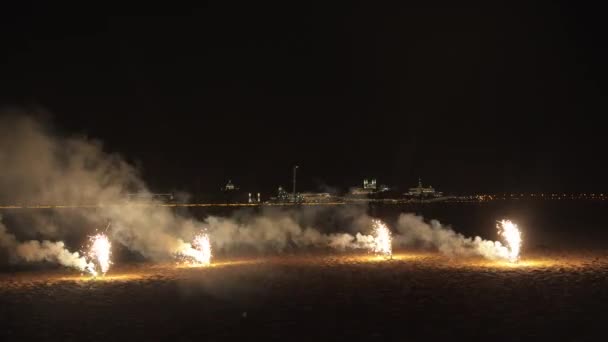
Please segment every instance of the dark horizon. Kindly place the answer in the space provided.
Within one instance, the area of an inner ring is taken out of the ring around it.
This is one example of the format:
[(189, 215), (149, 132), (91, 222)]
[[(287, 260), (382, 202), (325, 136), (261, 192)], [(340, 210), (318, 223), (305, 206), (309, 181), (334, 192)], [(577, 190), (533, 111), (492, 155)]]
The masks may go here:
[(147, 4), (145, 16), (139, 8), (58, 7), (48, 4), (10, 4), (2, 12), (2, 40), (0, 106), (29, 112), (48, 111), (53, 126), (61, 135), (83, 134), (103, 141), (107, 151), (119, 153), (141, 170), (143, 177), (153, 191), (184, 191), (192, 193), (216, 191), (230, 179), (241, 187), (274, 194), (279, 184), (291, 189), (292, 166), (298, 164), (298, 190), (349, 189), (368, 177), (402, 189), (416, 185), (418, 178), (446, 193), (507, 192), (607, 192), (604, 127), (600, 118), (606, 111), (603, 62), (606, 58), (601, 11), (586, 4), (563, 1), (524, 4), (432, 5), (326, 4), (322, 6), (287, 4), (248, 4), (237, 6), (214, 1), (198, 8), (154, 8)]

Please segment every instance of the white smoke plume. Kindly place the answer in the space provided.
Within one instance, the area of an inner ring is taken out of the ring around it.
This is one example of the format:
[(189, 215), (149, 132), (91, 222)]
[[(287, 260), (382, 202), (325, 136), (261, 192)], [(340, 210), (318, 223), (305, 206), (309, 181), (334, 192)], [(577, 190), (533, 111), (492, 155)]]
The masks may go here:
[(497, 241), (485, 240), (478, 236), (474, 238), (468, 238), (454, 231), (450, 227), (442, 226), (438, 220), (432, 220), (427, 224), (422, 217), (411, 214), (401, 214), (398, 219), (396, 228), (398, 233), (394, 237), (394, 243), (404, 247), (419, 246), (425, 248), (433, 248), (446, 255), (455, 257), (460, 256), (481, 256), (490, 259), (508, 259), (509, 253), (508, 248)]
[[(5, 113), (0, 119), (0, 164), (2, 168), (0, 175), (0, 205), (84, 205), (97, 206), (93, 209), (28, 210), (27, 214), (15, 215), (11, 218), (13, 232), (19, 237), (41, 239), (60, 240), (72, 236), (84, 236), (87, 232), (104, 225), (107, 221), (112, 221), (111, 238), (148, 258), (157, 259), (171, 257), (180, 244), (180, 236), (188, 238), (193, 235), (195, 224), (191, 219), (177, 215), (168, 208), (156, 206), (138, 172), (119, 155), (104, 152), (101, 142), (83, 137), (65, 137), (55, 133), (46, 124), (27, 115)], [(49, 244), (39, 246), (49, 252), (53, 250)], [(127, 197), (131, 193), (141, 194), (135, 199)]]
[[(28, 210), (27, 214), (15, 215), (10, 220), (15, 236), (27, 239), (62, 240), (69, 237), (83, 236), (111, 221), (111, 229), (108, 234), (112, 240), (148, 258), (156, 260), (170, 258), (203, 228), (207, 228), (216, 249), (228, 251), (238, 247), (246, 247), (261, 251), (282, 251), (286, 248), (327, 247), (340, 249), (363, 248), (368, 245), (369, 238), (364, 235), (338, 234), (325, 234), (314, 228), (320, 219), (330, 222), (337, 220), (347, 221), (352, 231), (369, 231), (371, 220), (361, 208), (346, 208), (332, 211), (308, 208), (288, 211), (265, 210), (256, 215), (238, 212), (231, 218), (209, 217), (204, 224), (166, 207), (158, 206), (158, 202), (153, 199), (136, 169), (130, 165), (119, 155), (105, 152), (100, 141), (81, 136), (63, 136), (54, 132), (49, 125), (30, 116), (13, 113), (0, 118), (0, 205), (90, 205), (92, 209), (62, 209)], [(68, 260), (68, 254), (59, 252), (65, 247), (61, 244), (28, 242), (19, 248), (13, 248), (23, 261)], [(137, 193), (139, 196), (129, 198), (129, 193)]]
[(77, 252), (69, 252), (61, 241), (55, 242), (45, 240), (41, 242), (34, 240), (19, 243), (15, 236), (7, 232), (6, 228), (2, 222), (0, 217), (0, 246), (4, 251), (8, 252), (10, 258), (14, 261), (37, 262), (45, 261), (57, 263), (67, 267), (75, 268), (82, 271), (94, 269), (94, 265), (90, 263), (82, 256)]
[[(233, 218), (210, 216), (204, 222), (204, 226), (209, 233), (216, 249), (220, 251), (229, 251), (233, 249), (244, 247), (262, 251), (282, 251), (288, 248), (297, 248), (326, 247), (340, 250), (351, 249), (369, 248), (373, 243), (374, 237), (359, 233), (355, 235), (347, 233), (323, 233), (315, 228), (316, 222), (327, 214), (332, 215), (339, 223), (350, 226), (350, 230), (356, 230), (371, 231), (371, 218), (358, 208), (338, 209), (316, 209), (306, 208), (301, 210), (265, 210), (261, 214), (240, 216), (236, 214)], [(354, 216), (354, 220), (350, 216)]]
[[(262, 251), (282, 251), (289, 248), (319, 247), (337, 249), (369, 249), (375, 238), (371, 234), (372, 222), (363, 207), (325, 208), (300, 208), (296, 210), (278, 210), (266, 209), (257, 214), (238, 212), (229, 218), (210, 216), (202, 223), (162, 205), (153, 199), (136, 169), (130, 165), (119, 155), (104, 151), (101, 142), (85, 137), (68, 137), (57, 134), (46, 124), (27, 115), (5, 113), (0, 120), (0, 205), (91, 205), (92, 209), (60, 209), (30, 210), (25, 214), (11, 216), (11, 234), (0, 224), (0, 246), (14, 258), (27, 261), (53, 261), (78, 268), (83, 268), (82, 258), (76, 253), (69, 253), (61, 241), (68, 237), (83, 236), (111, 220), (112, 224), (108, 234), (112, 240), (148, 258), (156, 260), (170, 258), (203, 228), (208, 232), (215, 250), (229, 252), (242, 247)], [(409, 214), (399, 216), (393, 241), (402, 246), (420, 245), (436, 249), (445, 254), (454, 256), (479, 255), (493, 259), (508, 256), (508, 250), (498, 242), (467, 238), (434, 220), (427, 224), (422, 218)], [(339, 227), (335, 231), (321, 232), (317, 227), (326, 225)], [(19, 244), (18, 240), (50, 240), (41, 242), (31, 241)], [(137, 198), (129, 198), (129, 193), (138, 193)]]

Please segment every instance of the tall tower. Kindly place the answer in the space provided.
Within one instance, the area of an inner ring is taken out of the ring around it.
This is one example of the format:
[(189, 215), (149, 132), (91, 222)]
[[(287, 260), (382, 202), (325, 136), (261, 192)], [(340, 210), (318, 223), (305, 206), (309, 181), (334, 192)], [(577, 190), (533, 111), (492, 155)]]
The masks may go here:
[(296, 171), (298, 167), (298, 165), (295, 165), (293, 168), (293, 191), (292, 195), (293, 197), (293, 201), (296, 202)]

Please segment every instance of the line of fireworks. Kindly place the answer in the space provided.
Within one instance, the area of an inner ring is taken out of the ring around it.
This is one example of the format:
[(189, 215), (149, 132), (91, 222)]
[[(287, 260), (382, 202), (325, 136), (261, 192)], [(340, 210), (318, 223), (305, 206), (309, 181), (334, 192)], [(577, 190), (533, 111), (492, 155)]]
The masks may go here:
[[(194, 237), (192, 243), (182, 242), (176, 254), (187, 266), (207, 266), (211, 264), (212, 252), (212, 248), (210, 238), (208, 234), (202, 232)], [(94, 276), (100, 273), (103, 275), (109, 270), (111, 263), (111, 244), (108, 238), (105, 234), (98, 234), (90, 237), (91, 244), (87, 254), (94, 262), (86, 262), (85, 270)], [(371, 252), (388, 258), (392, 258), (392, 235), (390, 230), (384, 222), (375, 218), (372, 222), (372, 236), (364, 236), (367, 240), (366, 246)], [(497, 223), (498, 232), (505, 240), (508, 252), (505, 256), (510, 262), (515, 262), (519, 261), (522, 240), (521, 233), (516, 224), (509, 220), (502, 220)]]
[[(98, 234), (89, 238), (91, 242), (87, 256), (94, 261), (88, 261), (82, 264), (80, 268), (93, 276), (100, 274), (104, 275), (109, 270), (111, 263), (111, 244), (108, 238), (105, 234)], [(210, 238), (208, 234), (202, 232), (194, 237), (192, 243), (182, 242), (176, 254), (187, 266), (207, 266), (211, 264), (212, 252), (212, 248)], [(372, 236), (363, 236), (367, 241), (365, 244), (370, 251), (376, 254), (388, 258), (392, 258), (392, 235), (390, 230), (384, 222), (375, 218), (372, 222)], [(511, 262), (515, 262), (519, 261), (522, 240), (521, 233), (516, 224), (509, 220), (502, 220), (497, 223), (499, 235), (505, 239), (507, 250), (508, 252), (503, 256)]]
[[(522, 240), (521, 232), (516, 224), (509, 220), (505, 219), (497, 222), (498, 234), (503, 238), (506, 244), (504, 247), (498, 242), (492, 244), (497, 247), (497, 255), (513, 263), (519, 262)], [(392, 237), (391, 232), (385, 223), (377, 219), (372, 220), (373, 232), (371, 236), (360, 235), (356, 236), (363, 242), (367, 249), (376, 254), (384, 256), (388, 258), (392, 258)]]
[[(82, 256), (77, 253), (70, 253), (66, 251), (69, 255), (63, 258), (74, 260), (70, 262), (61, 262), (65, 265), (74, 267), (94, 277), (107, 274), (112, 264), (111, 257), (111, 242), (105, 233), (100, 233), (89, 237), (88, 249), (84, 252)], [(191, 243), (182, 241), (175, 254), (188, 266), (207, 266), (211, 264), (212, 254), (212, 248), (209, 234), (202, 232), (195, 236)], [(372, 222), (372, 235), (357, 234), (356, 241), (360, 248), (366, 248), (371, 252), (387, 258), (392, 258), (392, 234), (386, 223), (375, 218)], [(514, 263), (519, 261), (522, 242), (522, 235), (516, 224), (509, 220), (505, 219), (497, 222), (498, 233), (505, 240), (505, 246), (500, 246), (499, 242), (494, 243), (501, 247), (499, 256)], [(48, 242), (40, 247), (50, 249), (54, 244)], [(60, 242), (58, 246), (62, 247), (64, 243)], [(62, 258), (56, 258), (61, 261)]]

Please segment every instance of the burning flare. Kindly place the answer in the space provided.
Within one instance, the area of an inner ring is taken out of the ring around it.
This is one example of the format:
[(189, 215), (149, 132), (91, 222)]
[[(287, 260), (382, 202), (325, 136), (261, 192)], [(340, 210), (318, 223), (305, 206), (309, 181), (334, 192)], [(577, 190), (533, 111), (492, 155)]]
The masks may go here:
[(206, 265), (210, 265), (211, 262), (212, 252), (210, 240), (208, 235), (204, 233), (201, 233), (194, 237), (194, 240), (192, 244), (188, 243), (183, 243), (178, 250), (178, 254), (181, 255), (186, 263), (192, 266)]
[(509, 220), (502, 220), (497, 223), (497, 228), (499, 233), (505, 240), (507, 244), (509, 250), (508, 257), (509, 261), (513, 262), (517, 262), (519, 259), (522, 240), (521, 233), (516, 224)]
[(373, 220), (373, 226), (374, 238), (372, 246), (372, 252), (382, 255), (386, 257), (392, 257), (392, 240), (391, 233), (386, 224), (379, 220)]
[(105, 234), (101, 233), (90, 237), (90, 241), (91, 243), (87, 254), (89, 258), (93, 259), (97, 267), (94, 267), (91, 273), (91, 267), (87, 267), (87, 270), (94, 276), (98, 275), (97, 268), (98, 267), (101, 274), (104, 275), (109, 269), (112, 263), (110, 259), (111, 257), (111, 244), (108, 238)]

